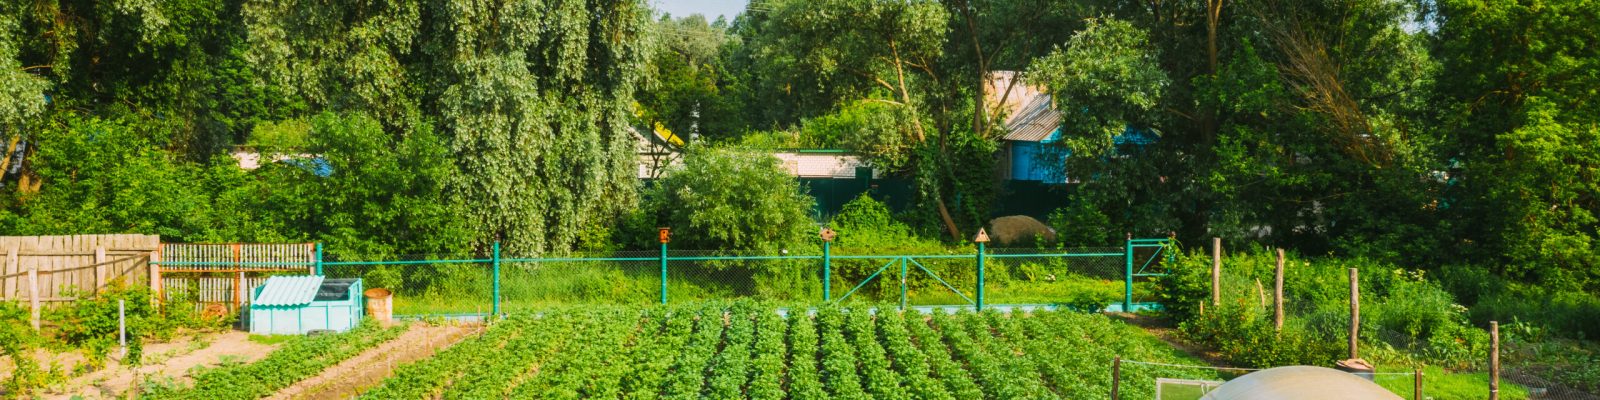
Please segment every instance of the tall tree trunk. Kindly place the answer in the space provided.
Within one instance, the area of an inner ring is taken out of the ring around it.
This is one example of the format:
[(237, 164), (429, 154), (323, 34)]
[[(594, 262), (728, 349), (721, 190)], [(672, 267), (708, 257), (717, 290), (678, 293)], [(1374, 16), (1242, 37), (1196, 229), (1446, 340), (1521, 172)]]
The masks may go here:
[[(894, 60), (894, 64), (901, 100), (911, 118), (915, 141), (922, 142), (927, 138), (915, 106), (909, 94), (908, 84), (905, 77), (903, 66), (904, 62), (898, 50), (897, 42), (891, 37), (889, 43)], [(950, 214), (943, 197), (943, 191), (935, 188), (934, 199), (942, 221), (954, 240), (961, 240), (961, 233)], [(941, 156), (945, 152), (941, 145)]]

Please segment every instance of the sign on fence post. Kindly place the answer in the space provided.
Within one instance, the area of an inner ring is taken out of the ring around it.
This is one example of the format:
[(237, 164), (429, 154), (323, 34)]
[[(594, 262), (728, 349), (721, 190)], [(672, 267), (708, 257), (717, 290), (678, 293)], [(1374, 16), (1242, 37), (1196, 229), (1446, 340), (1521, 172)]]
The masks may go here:
[(499, 316), (501, 313), (501, 255), (500, 242), (496, 241), (493, 245), (492, 252), (493, 295), (492, 310), (492, 315)]
[(990, 239), (983, 228), (980, 228), (974, 240), (977, 244), (977, 260), (976, 283), (976, 300), (975, 302), (976, 310), (981, 311), (984, 306), (984, 297), (985, 275), (984, 260), (985, 246)]
[(668, 295), (667, 288), (668, 271), (667, 260), (667, 245), (670, 240), (670, 228), (661, 226), (658, 230), (658, 237), (661, 246), (659, 259), (660, 265), (660, 304), (667, 304)]

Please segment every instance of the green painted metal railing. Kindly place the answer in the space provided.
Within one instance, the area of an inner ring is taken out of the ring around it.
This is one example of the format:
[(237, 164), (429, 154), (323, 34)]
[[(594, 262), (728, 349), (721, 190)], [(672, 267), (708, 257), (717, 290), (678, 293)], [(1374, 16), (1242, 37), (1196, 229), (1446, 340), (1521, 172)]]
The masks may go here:
[[(843, 302), (898, 264), (900, 270), (899, 301), (901, 309), (908, 307), (908, 278), (912, 273), (923, 274), (976, 309), (988, 307), (986, 260), (1027, 259), (1121, 258), (1122, 301), (1109, 311), (1129, 311), (1160, 306), (1151, 302), (1135, 302), (1135, 279), (1165, 276), (1165, 272), (1152, 269), (1160, 264), (1161, 256), (1165, 255), (1168, 262), (1173, 260), (1172, 241), (1168, 239), (1128, 239), (1119, 252), (1109, 252), (989, 254), (985, 243), (977, 243), (975, 254), (879, 255), (833, 254), (831, 242), (823, 242), (821, 255), (748, 255), (672, 256), (666, 243), (662, 243), (655, 257), (563, 257), (503, 258), (499, 242), (493, 244), (490, 258), (358, 261), (324, 261), (321, 243), (315, 246), (316, 260), (311, 262), (196, 262), (156, 261), (151, 263), (167, 266), (309, 266), (315, 275), (323, 275), (327, 267), (429, 266), (443, 264), (488, 264), (492, 282), (490, 315), (502, 315), (502, 264), (507, 263), (657, 263), (659, 267), (659, 303), (666, 304), (669, 300), (670, 263), (677, 262), (811, 261), (820, 262), (822, 276), (821, 301), (826, 302)], [(831, 296), (835, 262), (873, 260), (887, 261), (839, 298)], [(926, 266), (924, 261), (970, 259), (974, 261), (975, 283), (970, 296)]]

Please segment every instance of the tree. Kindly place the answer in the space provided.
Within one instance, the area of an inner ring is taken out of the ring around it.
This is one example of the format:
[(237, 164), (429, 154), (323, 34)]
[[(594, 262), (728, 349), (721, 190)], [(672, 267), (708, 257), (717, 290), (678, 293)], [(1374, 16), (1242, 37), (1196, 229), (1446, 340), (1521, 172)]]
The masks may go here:
[(314, 106), (364, 111), (398, 131), (415, 130), (414, 123), (431, 122), (443, 138), (456, 168), (447, 189), (474, 231), (470, 243), (481, 252), (497, 241), (512, 255), (568, 251), (585, 228), (605, 224), (633, 203), (633, 103), (648, 57), (648, 9), (639, 1), (574, 0), (468, 3), (443, 0), (369, 7), (363, 1), (333, 4), (302, 2), (247, 3), (243, 13), (250, 24), (250, 56), (267, 80), (309, 98)]
[(1453, 161), (1448, 177), (1453, 183), (1441, 201), (1446, 217), (1459, 222), (1451, 233), (1459, 238), (1453, 251), (1476, 260), (1497, 260), (1498, 271), (1554, 289), (1600, 290), (1600, 225), (1595, 216), (1600, 213), (1600, 159), (1596, 159), (1596, 127), (1600, 122), (1600, 105), (1592, 88), (1600, 84), (1600, 19), (1600, 5), (1592, 2), (1440, 1), (1430, 21), (1437, 25), (1432, 35), (1434, 50), (1443, 65), (1431, 116), (1443, 138), (1439, 151)]

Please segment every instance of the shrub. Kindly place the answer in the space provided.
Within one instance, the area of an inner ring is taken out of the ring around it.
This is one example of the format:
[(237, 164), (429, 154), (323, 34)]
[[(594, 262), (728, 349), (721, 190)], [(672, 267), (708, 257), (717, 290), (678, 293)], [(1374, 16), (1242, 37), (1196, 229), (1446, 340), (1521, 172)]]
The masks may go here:
[(1283, 341), (1262, 340), (1261, 325), (1271, 335), (1270, 299), (1263, 298), (1270, 293), (1276, 256), (1262, 249), (1251, 249), (1225, 257), (1223, 264), (1223, 306), (1199, 316), (1199, 304), (1210, 303), (1210, 255), (1197, 253), (1180, 255), (1170, 275), (1157, 282), (1157, 296), (1175, 317), (1184, 322), (1184, 331), (1197, 341), (1218, 347), (1227, 358), (1246, 363), (1286, 361), (1317, 361), (1277, 355), (1278, 347), (1317, 349), (1317, 343), (1331, 343), (1336, 356), (1349, 328), (1348, 269), (1354, 267), (1360, 270), (1361, 287), (1363, 356), (1373, 360), (1407, 361), (1417, 359), (1452, 367), (1476, 360), (1486, 353), (1487, 334), (1468, 322), (1466, 311), (1440, 284), (1426, 279), (1423, 273), (1367, 260), (1329, 258), (1302, 260), (1291, 255), (1285, 273), (1286, 324)]
[(814, 200), (804, 193), (797, 182), (780, 165), (778, 159), (769, 155), (735, 149), (697, 147), (689, 149), (681, 168), (670, 170), (646, 195), (646, 209), (650, 211), (659, 225), (673, 228), (672, 244), (678, 248), (765, 252), (769, 254), (814, 242), (815, 223), (809, 216)]
[(30, 321), (30, 311), (12, 302), (0, 302), (0, 357), (9, 358), (14, 366), (8, 379), (0, 383), (0, 393), (8, 393), (19, 398), (24, 398), (53, 381), (62, 377), (60, 371), (43, 369), (32, 357), (33, 350), (41, 344), (42, 340), (32, 329)]

